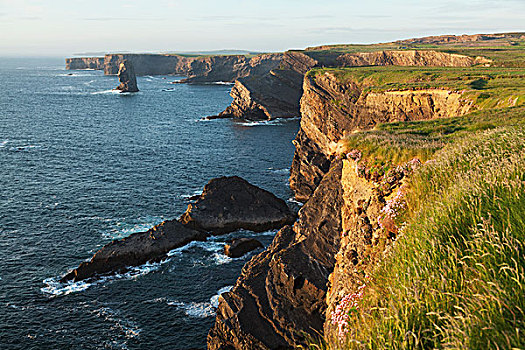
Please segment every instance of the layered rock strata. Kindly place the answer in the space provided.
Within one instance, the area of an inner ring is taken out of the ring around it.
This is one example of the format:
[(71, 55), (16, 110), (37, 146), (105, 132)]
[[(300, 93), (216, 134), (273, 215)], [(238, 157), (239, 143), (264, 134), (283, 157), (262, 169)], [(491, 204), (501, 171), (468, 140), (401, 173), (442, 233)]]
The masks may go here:
[(462, 92), (436, 89), (374, 92), (366, 91), (366, 86), (353, 81), (341, 82), (332, 74), (326, 73), (313, 76), (306, 76), (304, 82), (304, 93), (301, 100), (301, 127), (294, 142), (296, 149), (291, 169), (290, 184), (297, 200), (305, 202), (314, 191), (326, 170), (334, 151), (334, 147), (346, 134), (358, 129), (363, 130), (372, 128), (379, 123), (451, 117), (466, 114), (472, 109), (472, 101), (464, 98)]
[(299, 212), (299, 218), (293, 227), (287, 226), (280, 230), (268, 249), (256, 256), (245, 265), (238, 280), (230, 292), (223, 294), (220, 298), (216, 321), (208, 336), (208, 349), (285, 349), (304, 342), (304, 335), (316, 336), (322, 334), (326, 305), (325, 301), (328, 277), (333, 270), (341, 232), (341, 222), (342, 190), (340, 184), (342, 169), (342, 162), (336, 160), (312, 197)]
[(262, 54), (250, 58), (243, 55), (215, 56), (199, 57), (194, 59), (190, 62), (187, 74), (188, 78), (181, 81), (183, 83), (229, 82), (233, 82), (238, 79), (250, 76), (259, 76), (265, 74), (279, 66), (282, 59), (283, 54)]
[(240, 177), (234, 176), (213, 179), (205, 186), (204, 190), (194, 203), (189, 204), (185, 213), (181, 216), (180, 221), (188, 227), (198, 230), (219, 234), (226, 233), (241, 229), (256, 231), (262, 231), (279, 228), (291, 223), (295, 220), (295, 216), (290, 210), (286, 203), (271, 193), (249, 183)]
[(139, 90), (137, 85), (137, 81), (133, 65), (131, 62), (126, 60), (121, 63), (119, 69), (118, 76), (120, 84), (116, 89), (122, 92), (138, 92)]
[(423, 51), (417, 50), (408, 50), (404, 51), (382, 51), (362, 53), (343, 54), (337, 57), (336, 61), (336, 65), (340, 67), (369, 66), (388, 66), (392, 65), (399, 66), (425, 66), (448, 67), (469, 67), (475, 64), (490, 63), (490, 61), (481, 57), (474, 58), (467, 56), (456, 54), (452, 54), (428, 50)]
[(136, 75), (140, 76), (149, 75), (187, 75), (191, 61), (195, 59), (177, 55), (159, 54), (106, 54), (104, 60), (104, 75), (113, 75), (118, 74), (121, 62), (128, 61), (134, 65)]
[(66, 66), (66, 70), (80, 70), (84, 69), (103, 70), (104, 68), (104, 57), (80, 57), (76, 58), (65, 58)]

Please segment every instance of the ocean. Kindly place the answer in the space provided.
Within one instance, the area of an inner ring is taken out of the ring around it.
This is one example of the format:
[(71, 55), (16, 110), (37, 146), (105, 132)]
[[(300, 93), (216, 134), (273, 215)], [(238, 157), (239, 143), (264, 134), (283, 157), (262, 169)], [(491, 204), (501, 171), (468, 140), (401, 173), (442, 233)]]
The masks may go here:
[(275, 231), (259, 233), (237, 232), (188, 245), (170, 252), (168, 259), (158, 264), (148, 264), (132, 269), (129, 273), (86, 282), (63, 284), (58, 282), (60, 277), (112, 240), (145, 230), (165, 220), (179, 217), (188, 205), (188, 197), (199, 193), (211, 178), (227, 175), (238, 175), (290, 202), (292, 194), (288, 187), (289, 168), (294, 152), (292, 141), (299, 127), (299, 120), (245, 123), (229, 120), (202, 121), (202, 117), (219, 113), (231, 102), (228, 84), (187, 85), (169, 83), (180, 78), (169, 76), (138, 76), (139, 94), (118, 94), (111, 90), (119, 84), (116, 76), (104, 76), (101, 71), (66, 71), (61, 58), (0, 58), (0, 349), (176, 349), (205, 348), (207, 332), (214, 322), (218, 295), (231, 288), (245, 263), (256, 251), (243, 258), (231, 259), (222, 254), (223, 244), (234, 237), (257, 237), (266, 247), (271, 241)]

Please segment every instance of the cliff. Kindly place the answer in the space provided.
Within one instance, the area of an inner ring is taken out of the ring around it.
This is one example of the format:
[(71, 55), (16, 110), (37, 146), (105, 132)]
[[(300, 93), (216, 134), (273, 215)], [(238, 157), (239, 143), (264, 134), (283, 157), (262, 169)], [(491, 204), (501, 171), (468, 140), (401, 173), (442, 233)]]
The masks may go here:
[(104, 75), (113, 75), (117, 74), (121, 63), (126, 60), (132, 63), (135, 69), (135, 73), (140, 76), (147, 75), (186, 75), (189, 69), (189, 64), (195, 58), (190, 58), (177, 55), (157, 54), (107, 54), (104, 58)]
[(227, 82), (232, 82), (243, 77), (254, 76), (259, 76), (265, 74), (271, 70), (278, 67), (282, 58), (282, 54), (262, 54), (250, 58), (243, 55), (213, 56), (199, 57), (191, 61), (187, 74), (188, 78), (180, 82), (187, 83), (195, 83), (216, 82), (220, 81)]
[(366, 66), (425, 66), (448, 67), (469, 67), (475, 64), (483, 64), (492, 62), (482, 57), (473, 58), (468, 56), (434, 51), (432, 50), (423, 51), (419, 50), (409, 50), (407, 51), (382, 51), (359, 53), (355, 53), (343, 54), (337, 57), (336, 62), (336, 66), (343, 67)]
[(237, 79), (230, 93), (233, 99), (232, 104), (223, 112), (218, 117), (228, 117), (250, 119), (270, 119), (293, 117), (299, 116), (299, 103), (302, 93), (302, 81), (305, 73), (318, 63), (303, 53), (287, 52), (279, 56), (276, 67), (270, 67), (266, 65), (255, 70), (248, 76)]
[(367, 84), (354, 81), (343, 82), (331, 73), (307, 76), (304, 81), (304, 93), (301, 99), (301, 127), (294, 142), (296, 149), (291, 169), (290, 186), (295, 193), (296, 199), (304, 202), (309, 198), (326, 172), (330, 159), (334, 152), (334, 145), (346, 134), (358, 129), (370, 129), (379, 123), (440, 118), (466, 114), (472, 107), (472, 101), (463, 97), (463, 92), (439, 89), (371, 92), (367, 88)]
[(78, 70), (85, 69), (104, 70), (104, 57), (81, 57), (77, 58), (65, 58), (66, 66), (66, 70)]
[(279, 349), (291, 347), (305, 341), (304, 334), (315, 336), (322, 332), (326, 306), (325, 301), (328, 277), (334, 267), (335, 261), (334, 257), (338, 250), (341, 227), (341, 215), (342, 193), (340, 183), (342, 171), (342, 162), (336, 162), (331, 168), (308, 203), (299, 211), (299, 218), (293, 227), (287, 226), (279, 231), (269, 248), (249, 261), (243, 268), (241, 275), (230, 292), (223, 294), (220, 299), (216, 322), (208, 336), (208, 349)]

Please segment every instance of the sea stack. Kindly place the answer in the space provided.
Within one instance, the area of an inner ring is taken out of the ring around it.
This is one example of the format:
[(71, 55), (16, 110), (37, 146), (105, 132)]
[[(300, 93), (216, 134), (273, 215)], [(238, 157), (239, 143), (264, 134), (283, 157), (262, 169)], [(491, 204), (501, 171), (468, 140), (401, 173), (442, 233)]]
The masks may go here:
[(120, 85), (115, 89), (124, 92), (138, 92), (139, 90), (137, 86), (136, 76), (134, 70), (132, 63), (128, 60), (124, 60), (119, 66), (118, 74)]

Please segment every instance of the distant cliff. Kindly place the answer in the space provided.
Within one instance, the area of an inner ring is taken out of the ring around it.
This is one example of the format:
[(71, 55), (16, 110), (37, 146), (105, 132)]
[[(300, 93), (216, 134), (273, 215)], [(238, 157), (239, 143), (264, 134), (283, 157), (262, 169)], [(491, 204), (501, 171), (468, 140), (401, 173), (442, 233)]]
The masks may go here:
[(97, 70), (104, 70), (104, 57), (81, 57), (77, 58), (65, 58), (66, 64), (66, 70), (92, 69)]
[(190, 68), (190, 64), (195, 58), (177, 55), (157, 54), (107, 54), (103, 57), (66, 58), (66, 69), (70, 70), (79, 69), (89, 69), (104, 70), (104, 74), (109, 75), (114, 75), (118, 74), (120, 64), (126, 60), (132, 63), (135, 68), (136, 75), (187, 75)]

